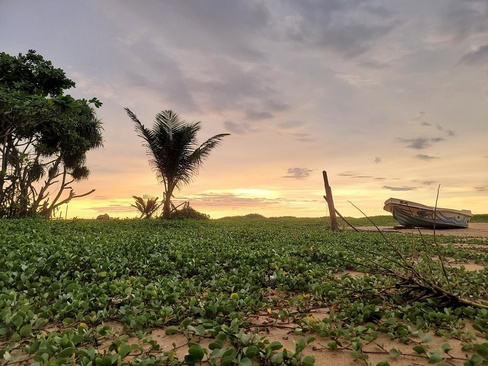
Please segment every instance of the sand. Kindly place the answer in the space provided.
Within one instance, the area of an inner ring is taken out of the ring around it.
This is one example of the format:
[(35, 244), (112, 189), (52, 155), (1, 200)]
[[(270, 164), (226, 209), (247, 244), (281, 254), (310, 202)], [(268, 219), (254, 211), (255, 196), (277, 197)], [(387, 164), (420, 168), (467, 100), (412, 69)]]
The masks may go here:
[[(433, 229), (420, 229), (420, 230), (421, 234), (441, 236), (446, 235), (469, 237), (479, 237), (488, 238), (488, 223), (470, 223), (468, 228), (462, 229), (439, 229), (434, 231)], [(404, 228), (396, 226), (380, 226), (379, 229), (384, 232), (387, 233), (393, 232), (419, 234), (419, 229), (415, 228)], [(367, 227), (359, 227), (358, 230), (371, 231), (377, 231), (376, 227), (371, 226)]]

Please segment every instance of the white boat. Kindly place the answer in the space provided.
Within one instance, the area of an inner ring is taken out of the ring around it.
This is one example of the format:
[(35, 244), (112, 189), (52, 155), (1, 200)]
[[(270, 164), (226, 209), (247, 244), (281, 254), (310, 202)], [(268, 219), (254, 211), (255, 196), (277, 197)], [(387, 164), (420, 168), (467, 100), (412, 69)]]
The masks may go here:
[(471, 210), (459, 210), (427, 206), (422, 204), (395, 198), (389, 198), (384, 205), (384, 210), (392, 213), (394, 218), (398, 221), (400, 225), (407, 227), (422, 227), (440, 229), (467, 228), (472, 215)]

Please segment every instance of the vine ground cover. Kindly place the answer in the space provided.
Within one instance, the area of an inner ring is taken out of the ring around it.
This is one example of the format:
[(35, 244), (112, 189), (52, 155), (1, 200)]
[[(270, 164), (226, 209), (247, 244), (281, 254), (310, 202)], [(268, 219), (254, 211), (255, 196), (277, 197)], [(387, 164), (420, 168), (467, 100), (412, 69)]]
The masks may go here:
[[(442, 236), (442, 246), (435, 246), (432, 236), (386, 234), (386, 238), (375, 232), (330, 232), (324, 219), (242, 217), (204, 221), (117, 220), (105, 221), (77, 220), (68, 221), (14, 220), (0, 222), (0, 359), (2, 363), (45, 365), (58, 364), (101, 365), (127, 364), (166, 365), (321, 365), (325, 357), (353, 361), (384, 366), (404, 360), (419, 362), (481, 365), (488, 359), (488, 311), (477, 307), (440, 304), (437, 298), (417, 298), (406, 291), (396, 279), (375, 268), (374, 263), (395, 270), (396, 248), (421, 270), (426, 264), (430, 273), (449, 283), (457, 292), (476, 300), (488, 300), (486, 268), (471, 272), (460, 264), (471, 261), (485, 267), (488, 259), (487, 239)], [(447, 267), (447, 277), (435, 261), (425, 261), (440, 255), (456, 265)]]

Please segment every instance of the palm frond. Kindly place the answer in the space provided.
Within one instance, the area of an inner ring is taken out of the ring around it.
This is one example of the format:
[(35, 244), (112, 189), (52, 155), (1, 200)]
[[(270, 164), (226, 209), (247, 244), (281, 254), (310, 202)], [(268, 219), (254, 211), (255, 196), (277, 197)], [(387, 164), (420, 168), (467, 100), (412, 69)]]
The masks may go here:
[(170, 110), (164, 110), (157, 114), (152, 130), (144, 126), (133, 112), (126, 108), (128, 114), (135, 124), (135, 129), (138, 134), (144, 141), (150, 164), (164, 184), (165, 189), (164, 208), (165, 212), (169, 210), (169, 203), (174, 189), (190, 183), (192, 179), (197, 173), (199, 167), (208, 156), (211, 150), (221, 143), (223, 138), (230, 134), (219, 134), (212, 137), (199, 146), (197, 143), (197, 135), (201, 127), (199, 122), (189, 123), (183, 120), (174, 112)]
[(135, 200), (135, 204), (131, 204), (131, 206), (137, 209), (141, 214), (140, 218), (144, 217), (149, 219), (160, 207), (163, 204), (157, 202), (159, 198), (160, 197), (153, 198), (149, 198), (145, 201), (143, 198), (136, 196), (132, 196)]

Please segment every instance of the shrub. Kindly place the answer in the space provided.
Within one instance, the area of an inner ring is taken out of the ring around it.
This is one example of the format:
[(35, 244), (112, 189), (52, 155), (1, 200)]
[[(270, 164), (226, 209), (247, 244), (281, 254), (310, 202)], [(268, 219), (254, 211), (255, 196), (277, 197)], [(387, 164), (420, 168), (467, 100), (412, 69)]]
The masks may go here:
[(196, 219), (205, 220), (210, 219), (210, 216), (206, 214), (199, 212), (191, 207), (190, 206), (186, 206), (182, 209), (171, 212), (170, 219)]

